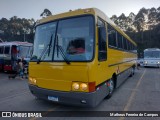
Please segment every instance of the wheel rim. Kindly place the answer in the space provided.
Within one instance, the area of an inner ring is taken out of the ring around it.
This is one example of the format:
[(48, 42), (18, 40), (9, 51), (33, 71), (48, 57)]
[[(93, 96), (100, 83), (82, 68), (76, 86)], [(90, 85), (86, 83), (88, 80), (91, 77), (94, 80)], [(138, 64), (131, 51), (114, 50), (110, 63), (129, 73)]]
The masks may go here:
[(112, 93), (114, 88), (114, 83), (112, 79), (111, 79), (109, 83), (110, 83), (109, 89), (110, 93)]

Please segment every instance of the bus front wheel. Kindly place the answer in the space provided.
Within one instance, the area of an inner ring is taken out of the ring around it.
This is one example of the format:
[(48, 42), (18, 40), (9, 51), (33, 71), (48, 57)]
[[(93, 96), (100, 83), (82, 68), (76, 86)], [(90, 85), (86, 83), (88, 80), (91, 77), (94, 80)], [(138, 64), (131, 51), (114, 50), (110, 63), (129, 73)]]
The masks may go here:
[(113, 93), (115, 84), (113, 78), (111, 78), (108, 83), (109, 85), (108, 84), (109, 89), (109, 93), (106, 98), (108, 99), (111, 98), (111, 97)]

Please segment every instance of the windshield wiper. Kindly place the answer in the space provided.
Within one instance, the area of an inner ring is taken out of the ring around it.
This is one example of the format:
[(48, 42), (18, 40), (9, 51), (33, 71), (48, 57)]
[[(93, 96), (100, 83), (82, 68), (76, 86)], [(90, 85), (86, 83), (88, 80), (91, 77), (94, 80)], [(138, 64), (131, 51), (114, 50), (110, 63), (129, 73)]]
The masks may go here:
[(70, 63), (65, 55), (64, 51), (62, 47), (63, 46), (58, 45), (58, 39), (59, 41), (58, 36), (57, 34), (56, 44), (57, 50), (57, 57), (58, 55), (59, 50), (58, 52), (59, 49), (60, 51), (60, 52), (64, 60), (67, 64), (71, 64)]
[(48, 57), (50, 54), (50, 52), (52, 45), (53, 38), (52, 40), (53, 35), (52, 33), (49, 44), (48, 45)]
[(63, 58), (67, 64), (71, 64), (70, 63), (65, 55), (63, 48), (61, 46), (57, 45), (57, 47), (60, 51), (61, 54)]
[(41, 54), (38, 60), (37, 59), (37, 64), (39, 64), (40, 63), (43, 56), (45, 57), (44, 58), (46, 57), (44, 56), (45, 54), (48, 49), (48, 57), (50, 55), (50, 51), (52, 46), (52, 43), (53, 39), (52, 38), (53, 34), (52, 33), (49, 44), (46, 46), (46, 49), (45, 47)]

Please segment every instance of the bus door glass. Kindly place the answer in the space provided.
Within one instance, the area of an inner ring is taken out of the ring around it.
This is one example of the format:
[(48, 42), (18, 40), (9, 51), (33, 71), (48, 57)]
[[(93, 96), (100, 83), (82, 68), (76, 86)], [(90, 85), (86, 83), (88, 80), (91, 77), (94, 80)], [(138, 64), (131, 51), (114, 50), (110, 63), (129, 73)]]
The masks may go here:
[(108, 66), (107, 63), (107, 41), (106, 30), (105, 23), (102, 19), (98, 18), (98, 61), (97, 72), (96, 70), (97, 74), (97, 78), (100, 80), (98, 82), (100, 83), (104, 81), (106, 78), (106, 76), (104, 75), (108, 74), (107, 67)]
[(12, 70), (16, 70), (16, 68), (17, 56), (18, 52), (17, 47), (16, 45), (13, 45), (11, 49), (11, 62)]
[(98, 29), (99, 27), (98, 32), (98, 42), (99, 42), (98, 46), (99, 44), (98, 49), (98, 60), (101, 61), (106, 61), (107, 57), (107, 50), (106, 35), (106, 29), (105, 24), (99, 17), (98, 22)]
[(5, 45), (4, 54), (4, 71), (12, 70), (11, 69), (11, 51), (10, 53), (11, 49), (11, 47), (12, 46), (8, 45), (6, 47)]
[(17, 60), (17, 55), (18, 51), (17, 50), (17, 46), (15, 45), (13, 45), (11, 51), (12, 60)]

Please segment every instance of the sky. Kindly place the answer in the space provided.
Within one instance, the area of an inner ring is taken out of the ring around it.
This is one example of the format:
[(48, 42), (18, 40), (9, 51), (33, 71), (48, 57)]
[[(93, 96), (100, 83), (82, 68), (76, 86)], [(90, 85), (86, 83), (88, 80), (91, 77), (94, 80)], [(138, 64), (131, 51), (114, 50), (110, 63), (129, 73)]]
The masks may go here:
[(101, 10), (109, 17), (113, 16), (111, 15), (115, 15), (119, 16), (123, 13), (127, 16), (132, 12), (136, 14), (137, 14), (140, 9), (144, 7), (148, 9), (149, 8), (155, 7), (156, 8), (160, 7), (160, 0), (0, 0), (0, 19), (3, 18), (3, 17), (8, 19), (14, 16), (16, 16), (20, 18), (25, 18), (30, 19), (32, 18), (36, 20), (41, 18), (40, 15), (46, 7), (48, 9), (53, 13), (51, 14), (57, 14), (69, 11), (69, 10), (73, 10), (81, 8), (88, 8), (93, 7), (97, 8)]

